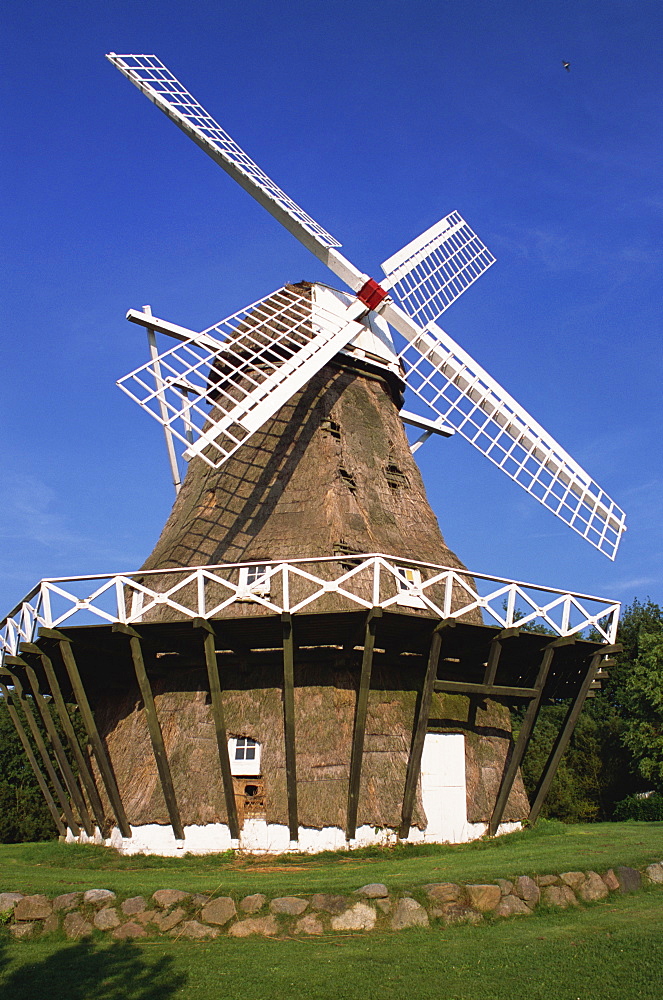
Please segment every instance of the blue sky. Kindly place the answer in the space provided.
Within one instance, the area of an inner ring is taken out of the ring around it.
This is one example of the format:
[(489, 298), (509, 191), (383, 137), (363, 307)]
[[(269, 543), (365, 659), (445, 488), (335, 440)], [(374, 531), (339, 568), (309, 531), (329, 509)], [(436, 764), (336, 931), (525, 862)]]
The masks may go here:
[(431, 441), (417, 453), (431, 501), (449, 544), (472, 570), (631, 601), (635, 595), (663, 602), (661, 255), (661, 50), (663, 7), (658, 0), (543, 2), (309, 0), (224, 2), (30, 2), (4, 6), (2, 103), (4, 154), (0, 178), (5, 197), (2, 281), (3, 471), (0, 481), (0, 610), (7, 612), (40, 577), (135, 569), (149, 553), (169, 512), (173, 494), (160, 429), (114, 386), (117, 378), (146, 361), (143, 333), (123, 319), (127, 309), (149, 303), (156, 315), (199, 330), (292, 279), (331, 280), (328, 273), (105, 61), (104, 52), (155, 52), (270, 175), (343, 244), (348, 258), (377, 277), (380, 262), (449, 211), (459, 209), (499, 260), (446, 314), (441, 324), (520, 401), (627, 511), (629, 529), (613, 564), (517, 488), (462, 440)]

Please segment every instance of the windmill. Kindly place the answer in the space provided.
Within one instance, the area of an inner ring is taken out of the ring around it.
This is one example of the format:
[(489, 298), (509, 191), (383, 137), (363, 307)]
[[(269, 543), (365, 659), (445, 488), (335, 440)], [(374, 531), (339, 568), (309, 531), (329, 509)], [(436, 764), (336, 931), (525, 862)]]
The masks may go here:
[[(495, 260), (461, 215), (454, 211), (386, 261), (381, 284), (360, 271), (340, 253), (339, 244), (265, 175), (154, 55), (108, 55), (118, 69), (350, 288), (347, 293), (317, 282), (285, 285), (200, 333), (154, 316), (148, 307), (126, 315), (148, 331), (149, 361), (119, 381), (120, 387), (163, 425), (177, 497), (155, 549), (139, 571), (103, 579), (43, 582), (6, 621), (4, 670), (14, 690), (50, 693), (67, 732), (65, 696), (79, 705), (89, 737), (88, 762), (75, 757), (86, 793), (85, 809), (67, 821), (70, 839), (96, 836), (130, 851), (318, 849), (394, 840), (466, 840), (536, 819), (585, 699), (594, 693), (614, 642), (618, 606), (600, 599), (471, 574), (445, 545), (412, 454), (430, 436), (460, 435), (538, 501), (612, 560), (624, 528), (624, 514), (591, 478), (497, 382), (438, 326), (437, 319)], [(519, 771), (540, 707), (549, 699), (568, 699), (568, 712), (529, 804)], [(518, 738), (511, 739), (511, 707), (526, 706)], [(181, 480), (175, 442), (182, 444), (188, 472)], [(402, 409), (406, 389), (422, 413)], [(423, 432), (410, 447), (404, 422)], [(542, 621), (553, 635), (526, 631)], [(162, 336), (176, 344), (160, 351)]]

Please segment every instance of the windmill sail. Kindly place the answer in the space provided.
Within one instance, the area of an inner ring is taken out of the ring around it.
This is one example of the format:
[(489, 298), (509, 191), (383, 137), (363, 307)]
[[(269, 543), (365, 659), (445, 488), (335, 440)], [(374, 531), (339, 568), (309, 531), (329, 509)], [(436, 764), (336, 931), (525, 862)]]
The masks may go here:
[(312, 303), (308, 287), (287, 286), (225, 319), (198, 336), (177, 345), (119, 380), (117, 385), (187, 446), (183, 456), (188, 460), (199, 454), (213, 468), (218, 468), (327, 362), (365, 329), (354, 317), (366, 311), (356, 299), (347, 307), (334, 297)]
[(608, 557), (614, 559), (621, 536), (625, 529), (625, 514), (566, 451), (465, 351), (436, 324), (431, 323), (418, 339), (407, 345), (400, 354), (407, 368), (407, 386), (432, 410), (515, 482)]
[(458, 212), (452, 212), (383, 263), (382, 268), (387, 277), (381, 286), (394, 292), (406, 312), (421, 325), (434, 321), (475, 281), (495, 262), (495, 258)]

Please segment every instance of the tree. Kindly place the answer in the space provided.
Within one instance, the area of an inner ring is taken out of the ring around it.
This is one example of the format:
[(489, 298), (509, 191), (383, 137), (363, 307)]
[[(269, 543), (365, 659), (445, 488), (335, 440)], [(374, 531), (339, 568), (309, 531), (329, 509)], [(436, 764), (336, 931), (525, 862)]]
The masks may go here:
[(663, 623), (659, 623), (659, 628), (653, 632), (641, 631), (638, 638), (638, 655), (625, 682), (625, 693), (628, 710), (622, 740), (631, 755), (639, 773), (655, 791), (663, 791)]

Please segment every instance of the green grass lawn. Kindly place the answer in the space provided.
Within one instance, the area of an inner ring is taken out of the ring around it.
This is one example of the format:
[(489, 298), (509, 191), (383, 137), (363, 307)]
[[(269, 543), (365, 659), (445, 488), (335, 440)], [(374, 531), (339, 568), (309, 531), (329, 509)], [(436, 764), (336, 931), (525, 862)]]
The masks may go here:
[(628, 896), (616, 895), (601, 903), (570, 911), (551, 912), (476, 927), (468, 926), (358, 935), (331, 935), (320, 940), (219, 939), (205, 943), (162, 941), (136, 944), (95, 939), (71, 944), (60, 940), (9, 943), (0, 937), (0, 996), (11, 1000), (167, 1000), (181, 996), (198, 1000), (253, 1000), (295, 998), (310, 1000), (400, 1000), (404, 997), (427, 1000), (659, 1000), (663, 995), (663, 893), (653, 888)]
[(54, 843), (0, 845), (0, 891), (18, 891), (53, 895), (77, 889), (95, 887), (112, 889), (121, 895), (150, 894), (158, 888), (176, 888), (196, 892), (208, 891), (237, 896), (259, 891), (269, 895), (323, 891), (349, 892), (366, 883), (380, 881), (396, 892), (438, 881), (480, 882), (520, 875), (554, 874), (568, 870), (596, 870), (602, 872), (618, 864), (641, 868), (652, 862), (663, 860), (663, 823), (630, 822), (565, 826), (556, 822), (541, 822), (533, 829), (490, 840), (455, 846), (440, 845), (404, 846), (393, 849), (373, 849), (314, 856), (292, 855), (264, 858), (239, 858), (222, 855), (201, 857), (163, 858), (152, 856), (123, 857), (105, 848)]

